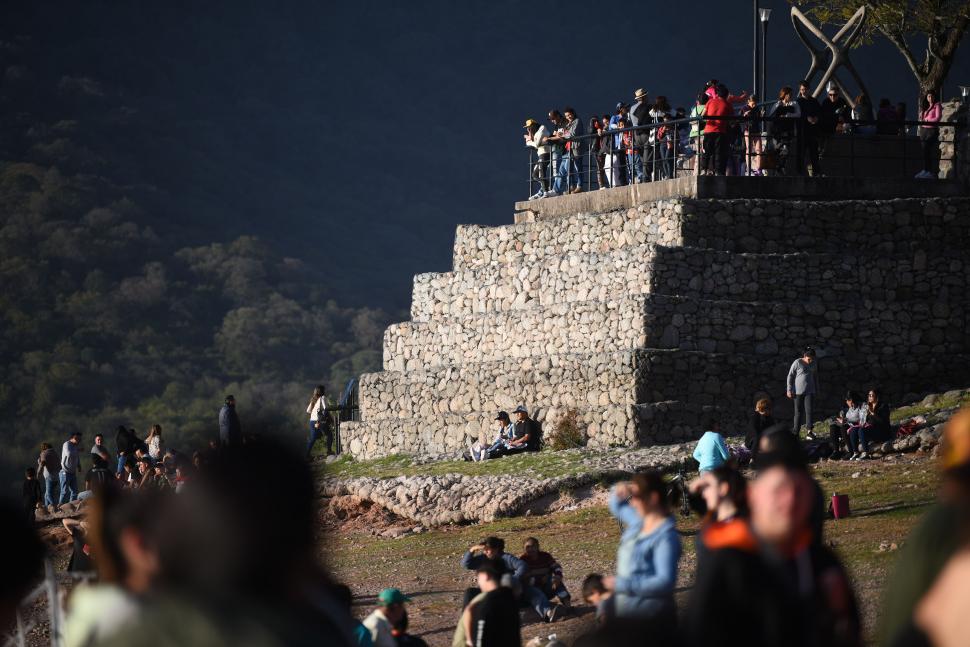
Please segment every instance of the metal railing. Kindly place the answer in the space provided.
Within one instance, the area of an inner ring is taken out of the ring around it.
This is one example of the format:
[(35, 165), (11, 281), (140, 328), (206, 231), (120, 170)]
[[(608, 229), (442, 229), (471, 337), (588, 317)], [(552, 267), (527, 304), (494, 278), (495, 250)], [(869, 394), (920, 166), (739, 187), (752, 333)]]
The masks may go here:
[(16, 621), (14, 630), (7, 636), (3, 643), (4, 647), (25, 647), (28, 641), (28, 634), (38, 625), (30, 618), (25, 616), (23, 610), (33, 606), (42, 597), (46, 597), (48, 615), (50, 643), (52, 647), (60, 647), (63, 643), (63, 625), (59, 585), (53, 565), (50, 559), (44, 561), (45, 571), (43, 580), (21, 600), (16, 610)]
[(343, 452), (341, 436), (341, 422), (360, 421), (359, 404), (359, 385), (357, 379), (353, 378), (347, 384), (336, 405), (328, 408), (328, 412), (330, 416), (334, 435), (334, 452), (339, 455)]
[[(925, 170), (938, 174), (940, 167), (956, 162), (956, 145), (949, 156), (941, 155), (940, 135), (944, 130), (962, 127), (956, 122), (857, 120), (837, 124), (837, 132), (829, 133), (799, 117), (757, 115), (706, 116), (675, 119), (633, 127), (608, 129), (575, 137), (549, 146), (549, 152), (541, 155), (536, 148), (529, 147), (529, 199), (698, 175), (771, 176), (824, 175), (856, 177), (912, 177), (916, 171)], [(717, 121), (729, 122), (716, 137), (704, 132), (705, 125)]]

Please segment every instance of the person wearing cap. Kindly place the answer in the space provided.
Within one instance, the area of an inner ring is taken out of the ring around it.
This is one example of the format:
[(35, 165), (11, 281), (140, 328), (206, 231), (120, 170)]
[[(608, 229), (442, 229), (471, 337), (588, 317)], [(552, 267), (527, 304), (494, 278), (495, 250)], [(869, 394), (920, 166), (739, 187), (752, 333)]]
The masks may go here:
[(524, 451), (539, 451), (541, 447), (541, 431), (537, 422), (529, 417), (528, 411), (524, 406), (520, 405), (513, 412), (516, 418), (516, 420), (512, 427), (512, 436), (509, 442), (509, 453), (514, 453)]
[(812, 429), (813, 423), (813, 402), (819, 391), (818, 370), (816, 358), (816, 351), (810, 347), (806, 347), (801, 357), (793, 362), (788, 373), (786, 394), (788, 398), (794, 400), (794, 413), (792, 433), (797, 436), (801, 428), (803, 409), (808, 432), (808, 440), (813, 439)]
[(81, 432), (75, 431), (70, 436), (68, 440), (63, 443), (61, 455), (61, 468), (59, 474), (60, 495), (59, 500), (60, 504), (76, 500), (78, 492), (77, 475), (80, 468), (80, 456), (79, 445), (81, 437)]
[(484, 459), (491, 458), (494, 454), (507, 447), (512, 438), (513, 427), (508, 413), (504, 411), (499, 411), (495, 419), (499, 429), (496, 439), (485, 451)]
[(363, 624), (370, 632), (374, 647), (396, 647), (396, 642), (393, 633), (393, 625), (403, 618), (405, 611), (405, 604), (411, 599), (396, 588), (386, 588), (377, 596), (379, 606), (364, 619)]
[(926, 605), (920, 602), (941, 578), (941, 573), (954, 555), (966, 548), (970, 519), (970, 407), (965, 407), (954, 414), (946, 424), (940, 442), (940, 465), (942, 480), (938, 503), (929, 510), (903, 543), (885, 593), (880, 623), (881, 644), (890, 645), (901, 632), (916, 629), (927, 630), (926, 621), (920, 617), (919, 608)]
[(798, 645), (817, 647), (858, 647), (862, 642), (858, 605), (848, 577), (838, 557), (821, 542), (814, 541), (812, 528), (813, 494), (812, 482), (799, 444), (793, 435), (781, 432), (774, 446), (759, 454), (759, 472), (749, 487), (750, 523), (736, 523), (726, 532), (708, 536), (705, 545), (710, 551), (699, 565), (685, 620), (686, 645), (723, 644), (728, 637), (744, 635), (745, 643), (753, 646)]
[(550, 146), (546, 143), (549, 136), (548, 129), (532, 118), (526, 120), (524, 127), (526, 131), (524, 137), (526, 146), (535, 149), (537, 156), (537, 160), (532, 169), (532, 180), (539, 182), (539, 190), (528, 199), (532, 200), (544, 198), (549, 189), (548, 169), (550, 162)]

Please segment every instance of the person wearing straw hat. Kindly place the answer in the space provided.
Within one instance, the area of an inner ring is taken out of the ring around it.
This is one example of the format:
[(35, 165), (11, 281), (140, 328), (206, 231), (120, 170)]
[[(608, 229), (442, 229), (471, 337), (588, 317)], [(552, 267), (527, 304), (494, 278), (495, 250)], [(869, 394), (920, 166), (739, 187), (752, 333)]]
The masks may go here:
[(393, 635), (393, 626), (405, 616), (405, 603), (409, 602), (411, 599), (396, 588), (385, 588), (377, 597), (379, 606), (362, 622), (370, 632), (374, 647), (396, 647), (396, 641)]
[[(644, 155), (649, 139), (649, 131), (645, 129), (634, 131), (633, 139), (635, 146), (633, 175), (637, 183), (643, 182), (646, 175), (645, 169), (649, 166), (649, 160)], [(634, 94), (635, 103), (630, 108), (630, 124), (633, 128), (647, 126), (651, 121), (650, 112), (651, 108), (648, 98), (648, 93), (642, 88), (638, 88)]]
[(550, 146), (546, 144), (549, 133), (545, 126), (530, 118), (525, 121), (524, 127), (526, 131), (524, 139), (527, 146), (536, 150), (538, 158), (532, 169), (532, 179), (539, 182), (540, 188), (536, 193), (530, 196), (528, 200), (534, 200), (544, 198), (549, 190), (549, 181), (547, 172), (550, 162)]

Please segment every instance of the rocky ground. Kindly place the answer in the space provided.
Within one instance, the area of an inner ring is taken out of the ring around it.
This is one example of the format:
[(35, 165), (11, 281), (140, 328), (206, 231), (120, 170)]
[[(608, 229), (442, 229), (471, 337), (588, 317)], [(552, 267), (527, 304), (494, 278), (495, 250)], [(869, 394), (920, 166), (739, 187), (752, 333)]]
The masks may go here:
[[(461, 554), (471, 544), (492, 533), (504, 537), (512, 550), (519, 550), (526, 537), (533, 535), (565, 565), (568, 587), (576, 593), (585, 574), (612, 571), (620, 529), (604, 508), (607, 484), (649, 466), (670, 472), (679, 468), (692, 449), (692, 444), (632, 450), (587, 451), (581, 449), (477, 463), (415, 461), (402, 457), (369, 462), (337, 461), (321, 481), (321, 525), (330, 532), (324, 557), (337, 576), (353, 585), (359, 615), (367, 614), (377, 592), (386, 586), (398, 586), (412, 595), (411, 618), (412, 629), (432, 645), (449, 645), (464, 588), (471, 585), (472, 577), (458, 566)], [(914, 435), (879, 446), (872, 461), (824, 461), (811, 466), (824, 491), (848, 494), (854, 515), (847, 519), (826, 521), (826, 540), (836, 549), (852, 574), (863, 611), (867, 633), (871, 637), (878, 621), (879, 598), (899, 546), (935, 497), (938, 480), (935, 457), (944, 422), (970, 398), (970, 390), (931, 395), (893, 412), (894, 423), (923, 416)], [(592, 610), (579, 605), (568, 619), (552, 625), (540, 623), (531, 612), (523, 612), (524, 640), (553, 633), (568, 641), (591, 627)], [(686, 602), (695, 571), (694, 539), (697, 519), (678, 519), (685, 549), (678, 585), (678, 601)]]

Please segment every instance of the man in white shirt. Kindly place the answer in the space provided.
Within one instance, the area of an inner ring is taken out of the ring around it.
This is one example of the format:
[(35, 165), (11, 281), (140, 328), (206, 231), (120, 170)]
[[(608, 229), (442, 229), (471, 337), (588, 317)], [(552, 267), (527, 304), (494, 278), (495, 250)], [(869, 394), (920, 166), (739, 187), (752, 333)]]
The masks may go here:
[(61, 469), (59, 474), (60, 494), (59, 504), (76, 500), (78, 491), (77, 476), (80, 466), (79, 445), (82, 433), (75, 431), (62, 446), (61, 461)]
[(397, 588), (386, 588), (378, 596), (379, 607), (364, 619), (363, 624), (370, 631), (374, 647), (396, 647), (396, 641), (392, 633), (393, 625), (403, 618), (405, 611), (404, 604), (411, 600)]

